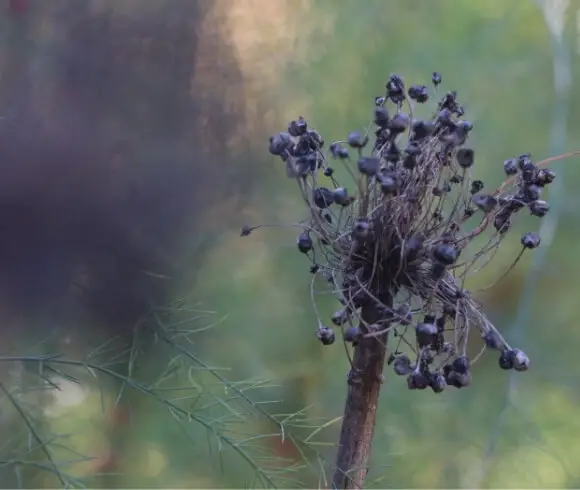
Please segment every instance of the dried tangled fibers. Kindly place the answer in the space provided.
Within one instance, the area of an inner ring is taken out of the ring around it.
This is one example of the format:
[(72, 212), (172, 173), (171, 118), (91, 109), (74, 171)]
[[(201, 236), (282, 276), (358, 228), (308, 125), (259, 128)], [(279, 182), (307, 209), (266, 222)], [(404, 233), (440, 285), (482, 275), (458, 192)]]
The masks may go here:
[[(507, 178), (499, 188), (486, 192), (483, 181), (472, 179), (472, 170), (476, 162), (475, 151), (466, 144), (474, 126), (465, 117), (455, 91), (444, 92), (431, 118), (413, 119), (414, 108), (429, 101), (429, 88), (423, 85), (406, 86), (399, 75), (390, 75), (384, 95), (374, 99), (374, 138), (369, 138), (368, 131), (349, 133), (347, 139), (330, 144), (327, 152), (321, 135), (301, 117), (290, 123), (287, 130), (270, 137), (269, 152), (285, 162), (288, 177), (296, 180), (309, 212), (308, 220), (299, 225), (302, 230), (297, 239), (297, 249), (311, 259), (313, 305), (318, 317), (317, 339), (324, 345), (334, 344), (336, 330), (341, 330), (344, 341), (355, 346), (370, 342), (382, 344), (383, 359), (375, 369), (375, 376), (381, 378), (384, 358), (398, 375), (406, 376), (409, 389), (431, 389), (438, 394), (448, 386), (462, 388), (471, 384), (470, 367), (486, 348), (497, 350), (500, 369), (526, 371), (531, 363), (524, 352), (509, 345), (490, 321), (471, 292), (464, 287), (466, 277), (486, 266), (509, 231), (512, 218), (523, 209), (540, 218), (548, 214), (549, 206), (541, 197), (543, 188), (554, 180), (555, 174), (527, 154), (506, 160), (502, 166)], [(326, 323), (321, 319), (315, 303), (315, 278), (322, 275), (342, 306)], [(521, 236), (522, 251), (508, 272), (526, 249), (534, 249), (540, 245), (540, 235), (528, 231)], [(359, 383), (370, 363), (357, 361), (356, 348), (349, 383)], [(470, 358), (467, 351), (468, 337), (476, 329), (483, 345), (480, 353)], [(350, 186), (340, 185), (332, 165), (342, 164), (353, 181)], [(439, 89), (441, 75), (433, 72), (432, 81), (436, 93)], [(259, 226), (244, 226), (241, 235), (246, 236)], [(386, 357), (386, 342), (390, 335), (394, 341)]]

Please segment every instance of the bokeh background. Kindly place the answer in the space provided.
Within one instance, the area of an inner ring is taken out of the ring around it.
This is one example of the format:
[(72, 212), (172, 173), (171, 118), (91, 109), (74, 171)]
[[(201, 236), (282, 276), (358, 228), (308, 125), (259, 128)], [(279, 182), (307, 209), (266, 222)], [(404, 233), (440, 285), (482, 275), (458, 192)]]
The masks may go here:
[[(381, 94), (390, 72), (401, 73), (409, 83), (428, 83), (432, 71), (442, 72), (445, 89), (456, 89), (475, 127), (471, 141), (479, 158), (476, 174), (491, 186), (501, 183), (503, 159), (528, 151), (537, 159), (580, 148), (580, 3), (576, 0), (512, 1), (394, 0), (0, 0), (0, 420), (0, 487), (186, 488), (324, 486), (338, 436), (346, 386), (347, 359), (340, 343), (324, 349), (313, 337), (317, 322), (310, 305), (308, 263), (295, 249), (295, 232), (289, 228), (265, 228), (242, 240), (238, 232), (244, 223), (294, 223), (305, 216), (294, 183), (286, 178), (282, 165), (267, 153), (267, 137), (301, 114), (330, 141), (368, 124), (374, 96)], [(439, 394), (407, 391), (405, 381), (388, 373), (380, 404), (368, 487), (568, 488), (580, 486), (579, 358), (580, 334), (578, 327), (580, 211), (580, 159), (576, 157), (553, 165), (559, 176), (550, 193), (551, 212), (543, 222), (522, 215), (516, 226), (521, 232), (540, 230), (544, 247), (529, 256), (505, 279), (479, 298), (507, 340), (528, 352), (534, 368), (521, 376), (499, 371), (494, 354), (485, 355), (475, 367), (473, 387)], [(518, 235), (514, 233), (487, 268), (471, 279), (470, 287), (484, 286), (502, 273), (519, 251)], [(321, 297), (320, 312), (330, 315), (335, 305)]]

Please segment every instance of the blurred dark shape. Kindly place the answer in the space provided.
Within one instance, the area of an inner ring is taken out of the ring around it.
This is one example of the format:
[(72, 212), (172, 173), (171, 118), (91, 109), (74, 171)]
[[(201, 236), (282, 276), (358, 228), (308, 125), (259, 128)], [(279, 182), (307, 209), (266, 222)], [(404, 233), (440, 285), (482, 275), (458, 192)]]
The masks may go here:
[[(212, 90), (196, 91), (199, 33), (212, 2), (174, 0), (151, 12), (133, 17), (113, 14), (114, 2), (101, 2), (99, 10), (91, 9), (90, 2), (49, 2), (35, 4), (34, 18), (54, 23), (61, 34), (47, 54), (39, 55), (40, 43), (24, 56), (17, 39), (35, 40), (34, 23), (18, 25), (13, 44), (1, 48), (0, 115), (9, 114), (0, 123), (0, 294), (5, 314), (32, 316), (46, 324), (96, 326), (106, 334), (130, 333), (137, 320), (153, 306), (168, 303), (170, 291), (181, 273), (192, 275), (194, 264), (177, 260), (183, 255), (183, 244), (202, 217), (221, 196), (220, 182), (228, 160), (224, 142), (244, 123), (243, 84), (229, 41), (216, 35), (213, 55), (220, 58), (219, 68), (202, 76), (213, 78)], [(220, 103), (225, 83), (228, 91), (239, 90), (238, 105), (226, 111)], [(36, 77), (30, 69), (35, 55), (51, 66), (47, 76)], [(26, 1), (10, 1), (10, 8), (20, 12), (26, 8)]]
[(9, 0), (8, 4), (8, 8), (10, 12), (17, 14), (23, 14), (27, 12), (28, 10), (29, 5), (28, 4), (28, 0)]

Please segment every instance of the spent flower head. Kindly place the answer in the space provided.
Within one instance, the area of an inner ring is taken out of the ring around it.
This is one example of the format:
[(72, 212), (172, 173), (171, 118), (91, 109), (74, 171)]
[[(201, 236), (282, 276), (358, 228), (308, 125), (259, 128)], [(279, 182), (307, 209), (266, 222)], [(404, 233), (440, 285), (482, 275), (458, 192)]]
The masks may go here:
[[(426, 85), (412, 85), (407, 89), (402, 77), (392, 74), (385, 86), (385, 94), (374, 99), (373, 130), (351, 131), (344, 141), (336, 141), (327, 146), (319, 133), (302, 117), (290, 122), (287, 130), (270, 137), (269, 151), (285, 163), (287, 177), (295, 179), (308, 211), (297, 238), (297, 249), (310, 258), (312, 302), (318, 318), (317, 338), (324, 345), (334, 344), (334, 329), (341, 329), (343, 340), (356, 346), (362, 338), (389, 334), (395, 341), (387, 361), (398, 375), (406, 376), (409, 389), (431, 389), (438, 394), (448, 385), (459, 388), (471, 385), (471, 367), (485, 349), (496, 350), (500, 369), (528, 370), (530, 361), (522, 351), (508, 345), (465, 285), (466, 278), (485, 267), (510, 230), (513, 218), (524, 209), (540, 219), (549, 212), (549, 205), (542, 197), (542, 190), (556, 178), (554, 172), (536, 163), (528, 152), (496, 164), (506, 179), (498, 189), (488, 189), (484, 182), (471, 176), (478, 157), (468, 142), (474, 125), (464, 118), (465, 112), (455, 91), (440, 92), (431, 117), (417, 120), (413, 116), (414, 105), (428, 103), (431, 94)], [(326, 321), (321, 318), (315, 303), (314, 285), (317, 275), (323, 275), (340, 304), (340, 309)], [(521, 252), (506, 273), (511, 270), (524, 251), (540, 246), (540, 236), (528, 231), (520, 237)], [(469, 358), (467, 343), (474, 330), (481, 340), (481, 351)], [(339, 182), (333, 167), (343, 165), (350, 181)], [(370, 324), (362, 312), (369, 307), (378, 313)], [(438, 91), (443, 80), (439, 73), (432, 73), (432, 83)], [(244, 226), (241, 235), (246, 236), (257, 227)]]

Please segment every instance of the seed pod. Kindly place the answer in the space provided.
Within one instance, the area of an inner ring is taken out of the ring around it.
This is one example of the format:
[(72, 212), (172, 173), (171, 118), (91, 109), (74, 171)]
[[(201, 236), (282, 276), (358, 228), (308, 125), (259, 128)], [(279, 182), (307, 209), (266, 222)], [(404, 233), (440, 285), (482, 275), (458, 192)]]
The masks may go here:
[(435, 124), (431, 121), (425, 121), (419, 120), (414, 122), (412, 126), (413, 134), (413, 140), (421, 140), (431, 135), (435, 130)]
[(400, 355), (395, 358), (393, 365), (394, 372), (398, 375), (401, 376), (409, 374), (412, 370), (411, 363), (410, 359), (404, 355)]
[(357, 327), (351, 327), (347, 329), (346, 329), (344, 333), (344, 341), (352, 343), (355, 347), (358, 343), (362, 335), (359, 328)]
[(547, 202), (541, 200), (537, 200), (530, 203), (529, 207), (532, 214), (533, 215), (539, 217), (543, 217), (547, 214), (549, 210), (549, 206)]
[(518, 349), (512, 349), (511, 354), (513, 361), (513, 366), (516, 371), (525, 371), (529, 369), (530, 361), (526, 354), (522, 351)]
[(276, 156), (280, 156), (286, 153), (293, 144), (293, 140), (289, 133), (281, 132), (269, 138), (269, 150), (271, 154)]
[(429, 379), (422, 372), (412, 371), (407, 378), (407, 382), (409, 390), (423, 390), (429, 386)]
[(349, 133), (347, 139), (348, 144), (353, 148), (361, 149), (365, 147), (368, 142), (368, 136), (364, 136), (359, 132), (354, 131)]
[(534, 183), (542, 187), (551, 183), (555, 178), (555, 172), (549, 169), (540, 169), (536, 175), (536, 179)]
[(376, 175), (379, 169), (380, 161), (378, 157), (361, 157), (358, 162), (358, 168), (360, 172), (364, 175), (371, 177)]
[(459, 256), (459, 252), (458, 248), (451, 244), (441, 243), (434, 248), (433, 253), (433, 258), (437, 261), (447, 266), (454, 264)]
[(505, 161), (504, 162), (504, 169), (505, 173), (509, 176), (514, 175), (518, 173), (518, 161), (514, 158), (512, 158)]
[(481, 210), (486, 214), (492, 212), (498, 204), (497, 198), (491, 195), (485, 195), (477, 194), (472, 197), (472, 202)]
[(452, 364), (452, 369), (458, 373), (463, 374), (467, 373), (470, 367), (470, 362), (467, 356), (460, 356), (455, 359)]
[(413, 85), (408, 89), (408, 94), (410, 98), (420, 103), (423, 103), (427, 101), (429, 96), (427, 87), (423, 85)]
[(331, 318), (332, 323), (337, 326), (341, 326), (343, 325), (349, 320), (350, 316), (348, 309), (345, 308), (334, 313)]
[(499, 339), (497, 335), (491, 330), (490, 330), (481, 336), (486, 346), (487, 347), (493, 349), (499, 349), (501, 344)]
[(380, 178), (380, 183), (382, 192), (386, 195), (395, 195), (397, 192), (399, 187), (398, 185), (397, 178), (396, 174), (392, 173), (383, 174)]
[(368, 237), (370, 232), (370, 223), (365, 219), (358, 219), (354, 227), (353, 232), (355, 237), (359, 239), (364, 239)]
[(350, 198), (349, 198), (347, 190), (345, 188), (339, 187), (341, 188), (337, 188), (332, 192), (334, 201), (337, 204), (341, 206), (348, 206), (351, 202)]
[(334, 201), (334, 196), (333, 191), (331, 191), (327, 188), (323, 187), (319, 187), (313, 191), (313, 200), (315, 205), (320, 209), (324, 209), (330, 206)]
[(472, 194), (477, 194), (477, 193), (482, 191), (484, 187), (484, 183), (480, 180), (475, 180), (471, 183), (471, 187), (470, 192)]
[(432, 373), (429, 377), (429, 385), (434, 393), (439, 393), (443, 392), (447, 385), (445, 378), (442, 373), (436, 372), (438, 373)]
[(398, 113), (389, 121), (388, 128), (393, 134), (399, 134), (403, 132), (408, 128), (409, 124), (409, 118), (406, 114), (402, 113)]
[(388, 126), (390, 118), (387, 108), (381, 106), (379, 107), (375, 107), (374, 116), (374, 123), (381, 128), (385, 129)]
[(514, 368), (514, 362), (513, 351), (509, 350), (503, 350), (499, 358), (498, 362), (501, 369), (506, 370), (510, 370)]
[(330, 145), (329, 149), (331, 154), (334, 158), (345, 159), (349, 157), (348, 149), (337, 143), (334, 143)]
[(529, 249), (533, 249), (537, 248), (540, 244), (541, 240), (539, 236), (535, 233), (531, 232), (527, 232), (522, 235), (521, 239), (521, 243), (523, 247)]
[(463, 374), (452, 370), (445, 376), (447, 384), (454, 387), (459, 389), (465, 387), (469, 386), (471, 383), (471, 373), (467, 372)]
[(313, 247), (313, 243), (307, 231), (305, 231), (299, 235), (297, 239), (297, 244), (298, 248), (302, 253), (306, 254), (311, 251)]
[(460, 167), (465, 168), (470, 168), (474, 163), (474, 151), (469, 148), (462, 148), (457, 151), (456, 158), (458, 163)]
[(304, 134), (307, 130), (307, 123), (301, 115), (298, 120), (291, 121), (288, 127), (288, 133), (294, 137), (298, 137)]
[(333, 344), (335, 340), (335, 336), (334, 332), (331, 328), (324, 326), (320, 326), (317, 330), (316, 334), (319, 341), (324, 345), (329, 345)]
[(541, 195), (541, 187), (538, 186), (533, 184), (529, 184), (531, 185), (526, 185), (523, 189), (523, 193), (525, 201), (528, 202), (534, 201), (539, 199)]
[(434, 343), (437, 339), (438, 329), (434, 323), (419, 323), (416, 327), (416, 338), (417, 342), (420, 347), (426, 347)]

